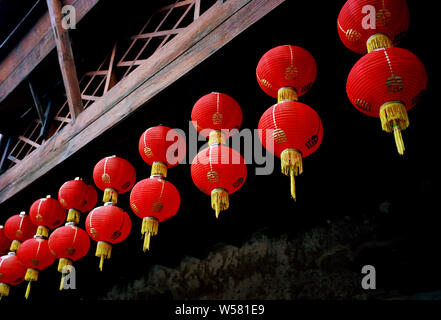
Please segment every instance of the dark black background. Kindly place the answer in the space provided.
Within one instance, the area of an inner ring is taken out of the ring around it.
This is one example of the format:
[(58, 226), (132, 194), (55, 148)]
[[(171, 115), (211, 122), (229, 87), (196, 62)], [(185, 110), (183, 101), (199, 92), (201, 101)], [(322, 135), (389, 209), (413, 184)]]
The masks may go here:
[[(90, 253), (76, 264), (77, 290), (58, 292), (59, 278), (55, 264), (41, 273), (38, 283), (33, 284), (30, 301), (49, 299), (95, 300), (103, 296), (115, 285), (121, 285), (145, 275), (151, 266), (157, 264), (175, 268), (186, 255), (204, 259), (217, 243), (228, 243), (239, 246), (259, 229), (274, 235), (287, 233), (292, 235), (346, 216), (357, 217), (376, 214), (380, 203), (391, 202), (388, 219), (378, 232), (388, 238), (401, 239), (398, 252), (371, 256), (369, 261), (360, 261), (353, 268), (361, 271), (361, 265), (368, 263), (376, 266), (381, 289), (398, 290), (404, 294), (438, 290), (441, 286), (440, 263), (438, 253), (441, 246), (439, 229), (440, 221), (437, 197), (438, 151), (439, 102), (436, 95), (439, 79), (435, 70), (437, 66), (439, 29), (436, 11), (423, 1), (408, 1), (411, 17), (409, 32), (399, 46), (413, 51), (425, 64), (429, 79), (427, 91), (418, 105), (409, 112), (410, 126), (403, 134), (406, 150), (402, 157), (397, 154), (393, 136), (382, 131), (379, 119), (370, 118), (357, 111), (347, 99), (345, 88), (347, 74), (360, 56), (344, 47), (338, 38), (336, 20), (344, 1), (298, 1), (288, 0), (251, 27), (122, 122), (96, 139), (29, 187), (0, 206), (0, 223), (4, 223), (8, 217), (30, 207), (33, 201), (48, 194), (56, 195), (62, 183), (79, 175), (91, 182), (93, 166), (103, 157), (114, 154), (127, 159), (135, 166), (138, 180), (148, 177), (150, 170), (138, 153), (138, 139), (146, 128), (160, 124), (188, 131), (192, 106), (202, 95), (214, 91), (224, 92), (235, 98), (242, 107), (244, 118), (242, 128), (256, 128), (261, 114), (276, 101), (259, 89), (255, 76), (255, 68), (261, 56), (271, 48), (284, 44), (298, 45), (310, 51), (317, 61), (318, 71), (316, 81), (309, 92), (299, 99), (319, 112), (324, 128), (324, 139), (318, 151), (304, 159), (304, 174), (297, 179), (297, 203), (290, 198), (288, 178), (280, 173), (280, 162), (276, 158), (274, 174), (266, 176), (255, 176), (255, 164), (248, 165), (248, 177), (243, 187), (230, 197), (230, 208), (216, 220), (210, 205), (210, 197), (199, 192), (192, 182), (189, 165), (185, 164), (169, 170), (168, 178), (181, 192), (181, 207), (176, 217), (159, 225), (159, 234), (153, 238), (150, 252), (143, 254), (140, 231), (141, 221), (131, 212), (128, 202), (129, 194), (122, 194), (118, 205), (128, 211), (133, 221), (132, 233), (123, 243), (114, 245), (111, 260), (106, 261), (102, 273), (98, 268), (98, 258), (94, 257), (96, 243), (91, 241)], [(12, 289), (9, 301), (22, 301), (25, 289), (24, 284)], [(80, 43), (82, 34), (92, 47), (93, 43), (81, 30), (73, 32), (74, 43)], [(100, 15), (100, 10), (118, 11), (117, 5), (94, 10), (94, 15)], [(74, 46), (76, 60), (86, 52)], [(130, 19), (126, 16), (112, 23), (113, 27)], [(93, 26), (93, 21), (87, 20), (83, 25)], [(85, 215), (79, 225), (84, 227)]]

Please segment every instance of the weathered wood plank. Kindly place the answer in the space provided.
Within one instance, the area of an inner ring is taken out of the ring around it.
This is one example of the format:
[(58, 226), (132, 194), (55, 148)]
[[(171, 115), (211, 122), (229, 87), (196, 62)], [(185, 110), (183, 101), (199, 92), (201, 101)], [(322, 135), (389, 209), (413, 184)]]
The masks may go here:
[(164, 89), (191, 70), (226, 44), (239, 34), (286, 0), (230, 0), (224, 3), (218, 2), (187, 28), (149, 58), (147, 62), (140, 66), (116, 85), (103, 97), (81, 113), (75, 122), (69, 124), (57, 135), (47, 141), (30, 155), (28, 159), (13, 167), (0, 177), (0, 204), (14, 195), (72, 155), (88, 143), (118, 123), (147, 102)]

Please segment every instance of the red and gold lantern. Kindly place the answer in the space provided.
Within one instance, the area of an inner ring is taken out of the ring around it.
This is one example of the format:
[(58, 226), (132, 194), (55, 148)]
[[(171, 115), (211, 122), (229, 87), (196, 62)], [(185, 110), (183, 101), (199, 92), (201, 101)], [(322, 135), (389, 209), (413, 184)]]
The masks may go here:
[(98, 198), (98, 196), (95, 188), (91, 185), (86, 184), (83, 180), (79, 178), (75, 178), (75, 180), (71, 180), (64, 183), (60, 188), (58, 194), (58, 199), (60, 203), (64, 209), (68, 210), (67, 222), (73, 222), (78, 225), (80, 218), (80, 213), (88, 212), (93, 209), (96, 205)]
[(32, 281), (37, 281), (38, 279), (39, 272), (45, 269), (51, 265), (55, 261), (55, 257), (49, 248), (47, 240), (43, 239), (43, 237), (39, 235), (35, 235), (32, 239), (28, 239), (22, 243), (17, 251), (17, 256), (19, 260), (23, 263), (26, 268), (25, 280), (29, 282), (25, 294), (26, 300), (29, 296)]
[(46, 198), (42, 198), (34, 202), (30, 208), (29, 215), (34, 225), (38, 226), (36, 234), (47, 238), (49, 234), (49, 229), (53, 229), (59, 226), (63, 223), (66, 218), (66, 212), (59, 202), (48, 195)]
[(186, 146), (184, 137), (175, 130), (165, 126), (156, 126), (148, 129), (142, 134), (139, 140), (139, 152), (144, 161), (151, 166), (152, 166), (151, 175), (160, 175), (167, 178), (167, 169), (174, 167), (180, 163), (184, 159), (186, 152)]
[(10, 252), (16, 252), (22, 242), (33, 237), (37, 229), (37, 228), (32, 222), (29, 216), (23, 211), (20, 214), (12, 216), (6, 221), (4, 228), (5, 235), (12, 241), (10, 248)]
[(62, 275), (60, 286), (60, 290), (62, 290), (65, 276), (70, 273), (70, 269), (73, 263), (74, 262), (84, 257), (88, 253), (90, 246), (90, 240), (88, 234), (82, 229), (74, 225), (73, 221), (66, 223), (66, 225), (58, 228), (52, 232), (48, 240), (48, 244), (50, 249), (57, 259), (59, 259), (58, 270)]
[(99, 189), (104, 191), (103, 202), (110, 202), (117, 203), (118, 195), (129, 191), (135, 183), (136, 179), (136, 173), (134, 168), (131, 163), (124, 159), (116, 156), (110, 156), (99, 161), (95, 166), (93, 172), (93, 178), (96, 185)]
[(348, 0), (342, 8), (339, 14), (337, 22), (337, 27), (340, 38), (344, 45), (349, 49), (357, 53), (362, 54), (366, 53), (378, 48), (390, 47), (394, 44), (398, 43), (403, 33), (407, 31), (410, 18), (409, 11), (406, 0)]
[(387, 132), (393, 132), (397, 148), (400, 155), (404, 153), (404, 144), (402, 138), (401, 131), (407, 129), (409, 122), (407, 111), (414, 107), (427, 87), (427, 74), (424, 66), (420, 59), (408, 50), (395, 47), (375, 50), (362, 57), (353, 67), (348, 77), (346, 86), (348, 97), (352, 104), (363, 113), (373, 117), (379, 117), (381, 121), (382, 129)]
[(6, 235), (4, 231), (4, 226), (2, 225), (0, 225), (0, 256), (2, 256), (8, 253), (12, 242)]
[(19, 284), (23, 282), (25, 277), (26, 269), (23, 263), (19, 260), (14, 252), (10, 252), (9, 254), (0, 257), (0, 300), (5, 296), (9, 296), (10, 290), (10, 286), (14, 286)]
[(180, 195), (175, 186), (158, 175), (139, 181), (132, 190), (130, 196), (130, 205), (134, 213), (139, 217), (143, 219), (141, 232), (144, 238), (143, 251), (149, 250), (150, 244), (150, 237), (156, 235), (158, 231), (158, 227), (159, 223), (169, 219), (175, 215), (179, 209), (180, 205)]
[(104, 259), (108, 259), (111, 257), (112, 245), (121, 242), (126, 239), (130, 232), (132, 224), (129, 215), (120, 208), (115, 206), (110, 201), (103, 206), (98, 207), (92, 210), (88, 215), (86, 219), (86, 231), (93, 240), (98, 242), (95, 255), (100, 258), (100, 263), (99, 267), (102, 271)]

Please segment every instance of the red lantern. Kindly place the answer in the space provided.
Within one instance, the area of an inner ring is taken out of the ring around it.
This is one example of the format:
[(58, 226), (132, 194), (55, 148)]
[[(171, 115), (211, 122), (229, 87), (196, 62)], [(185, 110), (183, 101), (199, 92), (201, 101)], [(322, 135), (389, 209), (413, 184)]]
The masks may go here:
[(26, 271), (26, 267), (24, 265), (17, 257), (15, 253), (11, 252), (9, 254), (4, 256), (0, 257), (0, 301), (3, 296), (8, 296), (10, 291), (10, 286), (14, 286), (20, 284), (24, 279)]
[(79, 222), (81, 212), (87, 212), (93, 209), (96, 205), (98, 198), (98, 196), (95, 188), (91, 185), (86, 184), (82, 179), (76, 178), (75, 180), (71, 180), (64, 183), (60, 188), (58, 194), (58, 199), (61, 204), (68, 212), (67, 222), (73, 222), (77, 225)]
[(31, 220), (34, 225), (38, 226), (36, 234), (41, 235), (47, 238), (49, 233), (49, 229), (53, 229), (61, 225), (66, 218), (66, 212), (59, 202), (49, 196), (45, 197), (47, 198), (42, 198), (34, 202), (31, 207), (29, 213)]
[(29, 216), (24, 213), (26, 212), (21, 212), (20, 214), (12, 216), (7, 220), (4, 227), (4, 231), (6, 235), (12, 242), (10, 249), (11, 252), (16, 252), (21, 243), (22, 242), (33, 237), (35, 235), (37, 227), (33, 224)]
[(411, 109), (419, 100), (427, 86), (427, 74), (424, 66), (417, 56), (405, 49), (394, 47), (376, 50), (369, 53), (364, 56), (355, 64), (350, 73), (347, 80), (347, 92), (349, 99), (354, 106), (363, 113), (373, 117), (380, 117), (383, 130), (389, 132), (393, 132), (399, 154), (404, 154), (404, 146), (401, 135), (401, 131), (407, 128), (409, 124), (407, 110)]
[(287, 45), (283, 45), (274, 48), (265, 53), (260, 60), (257, 66), (256, 73), (257, 79), (260, 86), (263, 91), (272, 97), (278, 98), (279, 102), (283, 100), (297, 100), (298, 97), (306, 93), (314, 83), (317, 71), (317, 67), (314, 57), (306, 50), (297, 46)]
[(93, 172), (93, 178), (95, 183), (98, 188), (104, 191), (103, 202), (111, 201), (116, 204), (118, 195), (129, 191), (135, 183), (136, 179), (136, 173), (134, 167), (125, 159), (115, 156), (110, 156), (99, 161), (95, 166)]
[(143, 219), (141, 232), (144, 237), (144, 242), (143, 251), (145, 252), (150, 247), (150, 237), (156, 235), (158, 231), (158, 224), (173, 217), (178, 211), (180, 204), (180, 196), (178, 191), (174, 185), (158, 176), (152, 176), (152, 177), (139, 181), (132, 190), (130, 196), (130, 205), (134, 213), (139, 217)]
[(0, 225), (0, 256), (4, 256), (3, 255), (8, 253), (12, 242), (5, 234), (3, 225)]
[(130, 232), (132, 224), (129, 215), (121, 209), (115, 206), (111, 203), (107, 203), (103, 206), (101, 206), (94, 209), (89, 213), (86, 219), (86, 231), (92, 239), (98, 242), (95, 256), (100, 257), (100, 270), (102, 270), (104, 259), (109, 259), (111, 256), (112, 245), (121, 242), (126, 239)]
[(163, 126), (157, 126), (148, 129), (142, 134), (139, 140), (139, 152), (144, 161), (152, 167), (151, 175), (161, 174), (165, 178), (167, 175), (167, 168), (171, 168), (179, 164), (184, 159), (186, 152), (186, 148), (185, 139), (176, 130)]
[(317, 150), (323, 138), (323, 127), (319, 116), (313, 109), (305, 104), (294, 101), (285, 101), (274, 105), (267, 110), (262, 116), (258, 125), (259, 133), (259, 137), (264, 147), (281, 159), (282, 173), (291, 177), (291, 195), (296, 200), (294, 176), (301, 174), (303, 170), (302, 159)]
[(70, 273), (70, 266), (72, 266), (73, 262), (83, 258), (88, 253), (90, 246), (90, 240), (88, 234), (82, 229), (76, 226), (71, 222), (62, 227), (58, 228), (52, 232), (48, 240), (48, 246), (58, 260), (59, 258), (58, 270), (62, 275), (60, 286), (60, 290), (62, 290), (65, 276)]
[(194, 159), (191, 166), (191, 174), (193, 181), (200, 191), (211, 196), (211, 204), (218, 218), (220, 212), (229, 208), (229, 195), (235, 192), (241, 188), (245, 181), (247, 176), (247, 169), (244, 158), (236, 151), (224, 145), (218, 144), (214, 144), (198, 153)]
[(405, 0), (348, 0), (342, 8), (339, 14), (337, 24), (339, 36), (344, 45), (349, 49), (357, 53), (362, 54), (366, 53), (378, 48), (390, 47), (399, 41), (403, 33), (408, 30), (410, 16), (408, 7)]
[(50, 266), (54, 262), (55, 258), (48, 246), (48, 241), (41, 236), (35, 235), (33, 239), (29, 239), (22, 243), (17, 251), (17, 257), (24, 265), (27, 268), (25, 276), (25, 280), (28, 281), (28, 284), (25, 296), (27, 300), (29, 296), (31, 284), (32, 281), (37, 281), (38, 279), (39, 272), (45, 269)]
[(228, 95), (223, 93), (213, 92), (202, 97), (196, 102), (192, 110), (191, 116), (192, 122), (198, 133), (206, 137), (208, 137), (213, 130), (219, 131), (223, 131), (227, 138), (228, 137), (235, 133), (230, 131), (239, 128), (242, 122), (242, 111), (238, 103), (233, 98)]

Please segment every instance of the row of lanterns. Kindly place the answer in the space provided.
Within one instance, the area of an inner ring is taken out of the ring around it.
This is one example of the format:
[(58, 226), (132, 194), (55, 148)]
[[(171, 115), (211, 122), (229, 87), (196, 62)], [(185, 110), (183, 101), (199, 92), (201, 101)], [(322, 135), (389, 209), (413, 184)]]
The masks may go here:
[[(99, 267), (102, 271), (104, 260), (111, 257), (112, 246), (125, 240), (131, 231), (132, 225), (129, 215), (117, 205), (119, 196), (130, 191), (130, 208), (142, 221), (143, 251), (149, 250), (151, 238), (158, 233), (159, 223), (170, 219), (178, 212), (181, 200), (179, 191), (168, 179), (168, 170), (179, 164), (186, 157), (185, 140), (176, 130), (163, 126), (148, 128), (140, 137), (138, 146), (141, 157), (151, 168), (151, 176), (136, 182), (136, 170), (127, 160), (114, 156), (104, 158), (95, 165), (93, 172), (94, 183), (103, 193), (103, 205), (96, 207), (98, 200), (96, 189), (79, 178), (64, 183), (58, 191), (58, 201), (50, 196), (34, 201), (27, 216), (24, 212), (8, 218), (4, 227), (0, 225), (0, 254), (10, 253), (0, 258), (0, 297), (8, 296), (10, 287), (27, 280), (28, 284), (25, 296), (29, 296), (31, 282), (38, 280), (38, 274), (58, 259), (58, 270), (61, 274), (60, 291), (72, 264), (86, 255), (90, 248), (90, 238), (97, 242), (95, 255), (100, 259)], [(394, 133), (398, 151), (402, 155), (404, 148), (400, 132), (408, 126), (407, 110), (414, 106), (427, 85), (427, 76), (424, 67), (418, 58), (409, 51), (391, 46), (409, 25), (409, 12), (404, 0), (379, 1), (375, 0), (349, 0), (341, 10), (338, 20), (338, 31), (343, 42), (349, 49), (362, 54), (368, 51), (355, 65), (348, 76), (347, 91), (350, 101), (360, 110), (366, 114), (380, 118), (383, 130)], [(291, 198), (296, 199), (295, 177), (303, 172), (303, 159), (317, 150), (323, 138), (323, 127), (320, 117), (314, 109), (297, 100), (307, 93), (315, 81), (317, 68), (314, 58), (308, 51), (298, 46), (284, 45), (272, 49), (263, 55), (256, 68), (257, 81), (263, 91), (278, 101), (261, 115), (258, 126), (261, 143), (269, 151), (281, 159), (281, 172), (291, 178)], [(208, 147), (198, 153), (191, 164), (191, 177), (197, 188), (211, 198), (211, 205), (217, 219), (221, 211), (229, 209), (231, 195), (242, 187), (247, 177), (247, 167), (241, 154), (227, 146), (227, 141), (240, 127), (243, 117), (241, 107), (232, 97), (223, 93), (213, 92), (198, 99), (191, 112), (191, 119), (198, 133), (208, 139)], [(377, 29), (362, 29), (362, 7), (373, 4), (377, 11)], [(87, 214), (84, 230), (78, 227), (82, 214)]]

